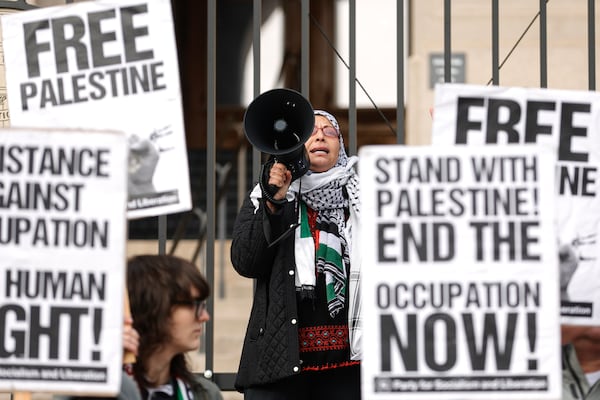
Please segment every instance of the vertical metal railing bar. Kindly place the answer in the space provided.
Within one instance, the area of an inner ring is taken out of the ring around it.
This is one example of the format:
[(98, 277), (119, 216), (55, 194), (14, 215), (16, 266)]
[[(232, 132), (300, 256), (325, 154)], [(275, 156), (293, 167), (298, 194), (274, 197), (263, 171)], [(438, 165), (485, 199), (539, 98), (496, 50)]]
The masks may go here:
[[(540, 17), (540, 13), (539, 10), (531, 20), (512, 47), (503, 59), (498, 68), (499, 71), (510, 58), (515, 50), (534, 24), (538, 17)], [(493, 83), (493, 78), (490, 78), (486, 85)], [(546, 0), (547, 4), (548, 0)]]
[(348, 115), (349, 155), (357, 155), (357, 128), (356, 105), (356, 0), (349, 0), (349, 81), (349, 100)]
[[(262, 0), (253, 0), (253, 93), (255, 99), (261, 92), (261, 37), (262, 15)], [(252, 155), (252, 168), (253, 184), (259, 180), (262, 160), (262, 152), (253, 146)], [(256, 280), (253, 280), (253, 294), (256, 289)]]
[(261, 54), (261, 32), (262, 10), (262, 0), (253, 0), (253, 75), (253, 93), (256, 98), (261, 92), (261, 78), (260, 74), (261, 70), (261, 64), (260, 60)]
[(309, 80), (310, 76), (310, 34), (309, 29), (310, 7), (310, 0), (302, 0), (301, 3), (301, 71), (301, 92), (306, 99), (310, 99), (310, 92), (309, 94), (310, 82)]
[(158, 241), (158, 254), (162, 255), (166, 254), (167, 229), (167, 215), (159, 215), (157, 218), (158, 225), (157, 227), (158, 233), (157, 231)]
[[(325, 33), (323, 29), (319, 24), (317, 20), (311, 15), (310, 17), (314, 25), (319, 31), (322, 36), (326, 41), (339, 60), (349, 71), (350, 67), (348, 63), (341, 55), (335, 46), (332, 41)], [(395, 136), (396, 131), (390, 122), (385, 115), (377, 105), (371, 96), (366, 90), (360, 80), (357, 77), (355, 81), (362, 91), (367, 97), (382, 119), (393, 133)]]
[[(253, 80), (252, 84), (254, 97), (258, 97), (260, 93), (260, 30), (262, 18), (262, 0), (254, 0), (252, 12), (252, 68)], [(260, 173), (261, 153), (259, 150), (254, 147), (252, 149), (252, 182), (258, 182), (258, 177)]]
[[(217, 192), (215, 195), (217, 203), (218, 221), (216, 229), (219, 246), (219, 253), (221, 256), (219, 259), (219, 271), (218, 298), (223, 300), (226, 296), (225, 274), (226, 262), (225, 252), (226, 248), (225, 244), (227, 236), (226, 232), (227, 222), (227, 195), (228, 191), (225, 189), (229, 178), (232, 166), (232, 162), (228, 162), (222, 165), (220, 164), (216, 164), (217, 180)], [(215, 296), (218, 294), (213, 292)], [(212, 269), (215, 270), (216, 266)]]
[[(261, 92), (261, 79), (260, 75), (261, 71), (261, 33), (262, 11), (262, 0), (254, 0), (253, 3), (253, 94), (256, 98)], [(253, 183), (258, 181), (261, 165), (261, 152), (257, 149), (253, 147), (252, 156), (252, 169)]]
[(596, 59), (595, 50), (595, 0), (588, 0), (588, 11), (587, 9), (588, 17), (588, 90), (595, 90), (596, 86), (596, 64), (595, 57)]
[(159, 215), (158, 218), (158, 253), (162, 255), (166, 254), (167, 226), (167, 215)]
[[(166, 254), (167, 227), (167, 215), (159, 215), (158, 218), (158, 233), (157, 231), (158, 237), (158, 254), (162, 255)], [(67, 4), (72, 2), (72, 0), (67, 0), (66, 2)]]
[(499, 85), (499, 19), (499, 0), (492, 0), (492, 81), (493, 85)]
[(547, 0), (539, 0), (540, 30), (540, 88), (547, 88), (547, 9), (546, 4)]
[[(208, 0), (207, 5), (207, 117), (207, 128), (206, 135), (207, 139), (206, 156), (206, 203), (207, 211), (205, 264), (207, 281), (214, 287), (214, 261), (215, 223), (216, 207), (215, 202), (216, 160), (215, 152), (216, 98), (216, 0)], [(208, 372), (213, 370), (214, 362), (214, 319), (211, 318), (206, 324), (205, 351), (205, 368)], [(208, 301), (208, 312), (213, 315), (214, 305), (214, 296), (209, 296)]]
[(451, 0), (444, 0), (444, 82), (448, 83), (451, 82)]
[(404, 42), (405, 38), (404, 33), (405, 26), (404, 13), (404, 8), (405, 4), (404, 0), (397, 0), (397, 23), (396, 42), (397, 78), (397, 102), (396, 117), (397, 125), (396, 132), (397, 144), (405, 144), (405, 136), (404, 125), (405, 108), (404, 77)]

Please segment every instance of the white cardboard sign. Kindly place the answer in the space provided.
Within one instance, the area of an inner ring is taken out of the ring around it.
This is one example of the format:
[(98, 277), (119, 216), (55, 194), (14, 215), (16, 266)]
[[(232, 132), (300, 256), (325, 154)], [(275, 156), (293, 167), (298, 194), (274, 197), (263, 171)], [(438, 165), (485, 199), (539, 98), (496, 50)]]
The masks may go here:
[(558, 276), (554, 227), (553, 162), (552, 153), (532, 145), (519, 148), (506, 146), (364, 146), (359, 153), (360, 191), (362, 223), (360, 233), (363, 256), (361, 277), (364, 323), (362, 374), (363, 399), (559, 399), (561, 393)]
[(538, 144), (549, 148), (555, 153), (555, 163), (551, 168), (555, 171), (556, 193), (557, 242), (562, 249), (571, 248), (573, 263), (563, 253), (558, 256), (568, 261), (561, 264), (561, 321), (566, 324), (585, 325), (600, 325), (600, 243), (597, 238), (600, 227), (600, 178), (598, 172), (600, 165), (600, 96), (597, 92), (557, 90), (530, 88), (443, 84), (436, 87), (432, 140), (433, 144), (446, 146), (455, 144), (490, 145), (506, 144), (516, 146), (527, 144)]
[(113, 395), (118, 391), (121, 379), (126, 247), (126, 189), (127, 137), (121, 132), (18, 129), (0, 129), (0, 246), (2, 257), (0, 266), (0, 391), (34, 391)]
[(124, 131), (128, 135), (130, 149), (128, 218), (137, 218), (191, 210), (191, 199), (178, 67), (170, 0), (120, 1), (97, 0), (10, 14), (1, 17), (10, 121), (12, 127), (65, 127), (83, 129), (106, 129)]

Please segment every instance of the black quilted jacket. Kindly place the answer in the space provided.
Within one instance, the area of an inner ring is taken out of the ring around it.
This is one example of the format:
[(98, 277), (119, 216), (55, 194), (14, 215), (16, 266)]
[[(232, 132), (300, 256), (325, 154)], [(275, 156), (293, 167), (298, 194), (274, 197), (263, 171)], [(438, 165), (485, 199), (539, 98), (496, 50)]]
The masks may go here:
[(231, 252), (231, 260), (234, 268), (242, 276), (256, 279), (254, 299), (245, 338), (235, 385), (238, 391), (242, 391), (251, 386), (269, 383), (300, 372), (297, 320), (295, 289), (294, 234), (290, 234), (269, 249), (268, 244), (280, 236), (295, 220), (295, 212), (293, 203), (287, 203), (275, 214), (265, 213), (263, 203), (256, 212), (248, 196), (242, 206), (234, 224)]

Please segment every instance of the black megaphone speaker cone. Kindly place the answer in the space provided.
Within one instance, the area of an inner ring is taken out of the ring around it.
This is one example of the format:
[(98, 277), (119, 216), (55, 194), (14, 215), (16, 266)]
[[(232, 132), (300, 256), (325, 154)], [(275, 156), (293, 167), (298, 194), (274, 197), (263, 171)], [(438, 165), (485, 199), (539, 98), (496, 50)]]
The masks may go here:
[(300, 93), (290, 89), (280, 88), (266, 91), (255, 98), (248, 107), (244, 116), (244, 128), (246, 137), (253, 146), (264, 153), (276, 156), (280, 159), (292, 158), (302, 151), (304, 144), (310, 137), (314, 128), (314, 111), (309, 101)]

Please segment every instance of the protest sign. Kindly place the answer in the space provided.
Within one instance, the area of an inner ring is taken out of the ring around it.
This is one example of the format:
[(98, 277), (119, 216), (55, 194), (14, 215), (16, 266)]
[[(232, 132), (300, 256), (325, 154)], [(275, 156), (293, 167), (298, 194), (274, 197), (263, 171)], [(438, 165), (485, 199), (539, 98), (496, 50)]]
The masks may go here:
[(119, 2), (99, 0), (54, 7), (47, 7), (2, 16), (1, 21), (6, 73), (8, 105), (11, 126), (40, 127), (64, 127), (90, 129), (114, 129), (128, 133), (130, 149), (128, 218), (137, 218), (185, 211), (191, 209), (191, 199), (176, 45), (174, 37), (170, 0), (135, 1), (125, 0)]
[(552, 153), (530, 145), (521, 147), (492, 146), (363, 146), (359, 154), (360, 190), (362, 221), (360, 233), (363, 255), (362, 289), (364, 324), (362, 374), (363, 398), (368, 399), (531, 399), (559, 399), (561, 394), (558, 277), (554, 223)]
[(600, 244), (597, 239), (600, 223), (600, 206), (598, 169), (600, 165), (600, 94), (595, 92), (521, 88), (487, 87), (471, 85), (438, 85), (436, 89), (436, 94), (432, 141), (435, 145), (463, 144), (474, 145), (494, 145), (501, 144), (518, 145), (534, 143), (551, 148), (555, 154), (556, 194), (557, 241), (562, 252), (556, 256), (561, 259), (561, 314), (563, 323), (579, 325), (600, 325)]
[(0, 246), (2, 253), (0, 266), (0, 391), (34, 391), (113, 395), (118, 391), (121, 377), (124, 291), (125, 292), (127, 166), (127, 136), (121, 132), (11, 128), (0, 130)]

